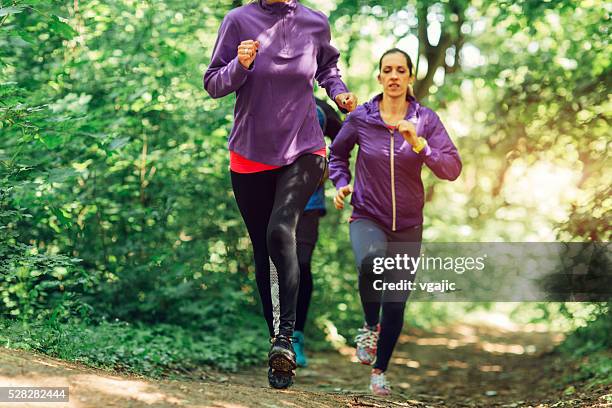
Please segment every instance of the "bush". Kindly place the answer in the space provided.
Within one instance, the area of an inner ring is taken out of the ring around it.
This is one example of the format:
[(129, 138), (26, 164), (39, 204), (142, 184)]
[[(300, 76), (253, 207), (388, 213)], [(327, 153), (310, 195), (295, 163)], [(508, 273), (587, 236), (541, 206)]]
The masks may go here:
[(81, 321), (59, 323), (48, 320), (30, 324), (0, 319), (0, 344), (7, 347), (38, 351), (56, 357), (97, 367), (152, 376), (156, 377), (187, 373), (192, 370), (211, 367), (227, 370), (235, 370), (240, 366), (262, 362), (268, 348), (267, 335), (259, 328), (245, 326), (230, 333), (222, 329), (216, 331), (202, 332), (189, 331), (177, 326), (163, 324), (155, 325), (143, 325), (124, 322), (104, 322), (94, 325)]
[(79, 259), (48, 252), (33, 245), (22, 242), (21, 237), (22, 232), (17, 227), (19, 222), (30, 217), (29, 213), (12, 200), (11, 192), (22, 185), (17, 178), (19, 174), (28, 170), (24, 167), (2, 161), (2, 173), (0, 173), (0, 315), (18, 317), (22, 319), (31, 319), (35, 317), (66, 317), (74, 312), (87, 313), (89, 309), (88, 305), (76, 299), (94, 285), (94, 274), (87, 273), (79, 265)]

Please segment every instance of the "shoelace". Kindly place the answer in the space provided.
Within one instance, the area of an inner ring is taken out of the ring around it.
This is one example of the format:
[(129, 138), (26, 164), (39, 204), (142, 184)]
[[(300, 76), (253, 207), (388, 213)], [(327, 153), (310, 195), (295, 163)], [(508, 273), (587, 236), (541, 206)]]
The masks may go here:
[(390, 390), (390, 386), (386, 380), (384, 373), (380, 373), (382, 374), (372, 374), (371, 377), (371, 382), (372, 386), (383, 389)]
[(358, 328), (359, 334), (355, 338), (356, 344), (357, 342), (358, 347), (363, 348), (375, 348), (377, 345), (379, 334), (377, 331), (371, 330), (368, 328)]

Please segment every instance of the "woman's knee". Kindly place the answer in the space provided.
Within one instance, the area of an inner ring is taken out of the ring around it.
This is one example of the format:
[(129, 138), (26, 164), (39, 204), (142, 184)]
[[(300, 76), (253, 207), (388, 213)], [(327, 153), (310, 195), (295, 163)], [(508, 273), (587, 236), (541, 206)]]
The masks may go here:
[(384, 251), (375, 250), (371, 250), (366, 253), (358, 264), (358, 268), (360, 276), (374, 276), (378, 272), (374, 269), (377, 263), (377, 259), (384, 257)]
[(267, 242), (269, 248), (278, 248), (288, 243), (295, 242), (295, 237), (294, 233), (288, 223), (277, 222), (277, 223), (272, 224), (268, 227)]

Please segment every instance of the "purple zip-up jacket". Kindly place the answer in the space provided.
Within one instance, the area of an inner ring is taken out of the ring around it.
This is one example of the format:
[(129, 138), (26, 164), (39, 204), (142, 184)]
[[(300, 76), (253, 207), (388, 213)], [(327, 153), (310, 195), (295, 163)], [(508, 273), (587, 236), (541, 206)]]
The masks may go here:
[(421, 176), (423, 162), (441, 179), (454, 180), (460, 175), (462, 164), (457, 150), (437, 114), (430, 109), (420, 105), (414, 98), (410, 97), (410, 105), (405, 119), (415, 124), (418, 136), (425, 137), (429, 146), (417, 154), (397, 130), (392, 131), (385, 124), (380, 115), (379, 104), (382, 98), (382, 93), (349, 114), (342, 128), (330, 147), (329, 177), (338, 189), (349, 184), (351, 180), (349, 165), (350, 154), (356, 143), (360, 146), (356, 161), (354, 191), (350, 202), (353, 207), (352, 219), (366, 218), (373, 220), (393, 231), (423, 224), (424, 191)]
[[(309, 9), (295, 0), (284, 3), (268, 4), (263, 0), (234, 9), (226, 15), (220, 27), (210, 64), (204, 76), (204, 88), (214, 99), (236, 92), (236, 102), (234, 112), (234, 123), (229, 139), (229, 149), (251, 160), (271, 165), (282, 166), (292, 163), (300, 155), (317, 151), (326, 146), (318, 121), (313, 90), (313, 79), (317, 80), (331, 98), (348, 91), (341, 79), (337, 65), (339, 53), (330, 43), (330, 28), (327, 18), (323, 13)], [(260, 44), (257, 56), (249, 70), (243, 67), (237, 59), (237, 47), (243, 40), (258, 40)]]

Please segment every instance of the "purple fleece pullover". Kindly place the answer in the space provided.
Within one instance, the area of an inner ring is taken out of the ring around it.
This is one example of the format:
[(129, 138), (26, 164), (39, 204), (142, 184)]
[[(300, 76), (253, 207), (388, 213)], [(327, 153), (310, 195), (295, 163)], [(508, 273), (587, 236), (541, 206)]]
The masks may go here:
[[(220, 27), (210, 64), (204, 76), (204, 88), (214, 99), (236, 92), (234, 123), (229, 139), (229, 149), (251, 160), (270, 165), (283, 166), (291, 163), (302, 154), (315, 152), (325, 146), (322, 132), (318, 122), (313, 91), (313, 79), (317, 80), (331, 98), (348, 91), (341, 79), (337, 65), (339, 53), (330, 43), (330, 28), (327, 18), (323, 13), (309, 9), (295, 0), (284, 3), (267, 4), (264, 0), (258, 1), (232, 10), (225, 17)], [(250, 68), (246, 70), (237, 60), (237, 47), (243, 40), (258, 40), (260, 44), (258, 54)]]

